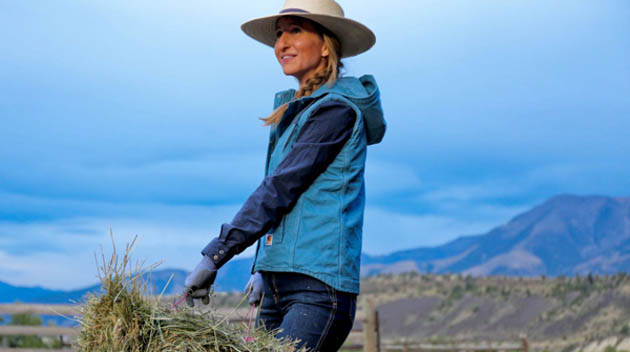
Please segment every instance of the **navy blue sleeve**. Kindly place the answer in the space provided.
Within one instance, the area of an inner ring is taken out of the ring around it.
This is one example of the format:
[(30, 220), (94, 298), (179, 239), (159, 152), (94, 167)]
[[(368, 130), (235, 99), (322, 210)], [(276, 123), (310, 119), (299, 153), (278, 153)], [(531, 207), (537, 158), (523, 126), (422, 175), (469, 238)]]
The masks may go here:
[(295, 204), (300, 196), (336, 157), (343, 146), (351, 136), (356, 116), (354, 110), (346, 104), (330, 101), (322, 104), (306, 121), (291, 149), (272, 174), (268, 175), (243, 205), (230, 224), (222, 224), (220, 235), (214, 239), (202, 250), (202, 254), (209, 256), (218, 268), (235, 255), (246, 249), (279, 223), (282, 218)]

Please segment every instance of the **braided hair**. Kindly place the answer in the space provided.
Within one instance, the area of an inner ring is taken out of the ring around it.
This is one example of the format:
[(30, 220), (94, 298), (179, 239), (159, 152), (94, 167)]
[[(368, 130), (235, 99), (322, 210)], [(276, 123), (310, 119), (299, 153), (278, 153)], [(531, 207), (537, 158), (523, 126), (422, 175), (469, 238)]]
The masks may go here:
[[(325, 46), (328, 48), (329, 54), (326, 58), (326, 64), (324, 68), (315, 73), (313, 77), (308, 78), (303, 86), (295, 93), (295, 98), (299, 98), (310, 95), (324, 84), (331, 86), (335, 83), (340, 74), (340, 69), (343, 68), (343, 64), (340, 60), (341, 47), (340, 43), (336, 37), (326, 29), (317, 23), (312, 22), (315, 27), (322, 37)], [(288, 107), (288, 102), (279, 107), (269, 116), (265, 118), (261, 118), (265, 126), (279, 123)], [(307, 20), (301, 18), (299, 20)]]

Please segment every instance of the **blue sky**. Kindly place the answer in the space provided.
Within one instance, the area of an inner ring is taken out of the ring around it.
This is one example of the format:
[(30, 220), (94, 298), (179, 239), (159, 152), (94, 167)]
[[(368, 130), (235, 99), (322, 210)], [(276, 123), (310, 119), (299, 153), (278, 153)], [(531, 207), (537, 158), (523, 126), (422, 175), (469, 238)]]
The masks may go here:
[[(94, 255), (100, 243), (109, 248), (108, 232), (111, 227), (119, 244), (139, 235), (135, 257), (149, 263), (163, 261), (163, 267), (192, 268), (198, 260), (200, 250), (229, 219), (262, 179), (268, 132), (257, 119), (270, 113), (273, 93), (297, 85), (293, 79), (284, 77), (270, 49), (249, 39), (239, 30), (240, 22), (279, 11), (283, 1), (65, 0), (53, 1), (0, 1), (0, 282), (70, 289), (96, 282)], [(558, 193), (630, 196), (630, 3), (626, 0), (475, 0), (393, 0), (382, 2), (339, 0), (347, 15), (372, 27), (378, 38), (373, 50), (345, 61), (347, 75), (374, 74), (380, 86), (389, 129), (382, 144), (370, 148), (366, 175), (368, 200), (364, 228), (364, 251), (380, 255), (399, 249), (440, 244), (459, 236), (482, 233)]]

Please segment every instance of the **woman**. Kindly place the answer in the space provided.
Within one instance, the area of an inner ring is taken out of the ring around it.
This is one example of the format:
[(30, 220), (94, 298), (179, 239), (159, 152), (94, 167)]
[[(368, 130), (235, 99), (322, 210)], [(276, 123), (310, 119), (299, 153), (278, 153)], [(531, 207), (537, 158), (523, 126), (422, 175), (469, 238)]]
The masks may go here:
[(364, 173), (367, 145), (381, 142), (385, 129), (378, 89), (372, 76), (339, 78), (340, 58), (357, 55), (369, 49), (376, 42), (373, 33), (364, 25), (344, 17), (342, 8), (333, 0), (287, 0), (279, 14), (246, 22), (241, 28), (251, 37), (272, 47), (285, 75), (295, 76), (300, 88), (275, 94), (274, 112), (264, 120), (271, 128), (266, 167), (266, 176), (261, 184), (241, 208), (231, 223), (223, 225), (219, 236), (211, 241), (202, 251), (202, 260), (186, 280), (189, 306), (196, 297), (207, 303), (210, 288), (216, 276), (216, 270), (232, 257), (258, 241), (252, 279), (253, 291), (250, 302), (258, 303), (264, 291), (258, 322), (271, 330), (280, 329), (278, 336), (300, 340), (299, 345), (315, 351), (337, 351), (350, 331), (353, 323), (359, 286), (361, 239), (365, 198)]

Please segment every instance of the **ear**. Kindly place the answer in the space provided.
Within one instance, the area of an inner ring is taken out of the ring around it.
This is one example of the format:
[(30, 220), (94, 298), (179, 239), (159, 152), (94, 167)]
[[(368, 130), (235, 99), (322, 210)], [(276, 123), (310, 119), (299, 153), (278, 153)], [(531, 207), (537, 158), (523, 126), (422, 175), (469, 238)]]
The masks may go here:
[(324, 57), (328, 57), (330, 54), (327, 46), (326, 45), (322, 45), (321, 56)]

